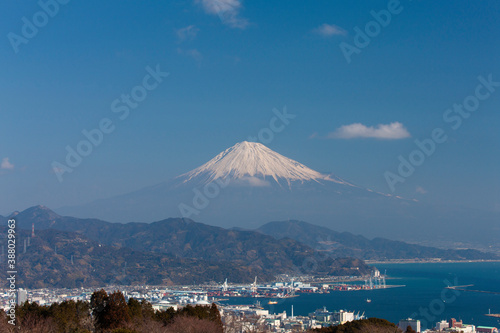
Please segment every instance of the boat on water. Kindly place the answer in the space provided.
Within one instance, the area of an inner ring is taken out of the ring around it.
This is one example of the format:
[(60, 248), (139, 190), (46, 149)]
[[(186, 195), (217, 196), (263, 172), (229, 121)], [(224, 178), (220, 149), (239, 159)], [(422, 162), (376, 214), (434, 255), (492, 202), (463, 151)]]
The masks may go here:
[(371, 303), (371, 299), (367, 298), (366, 301), (367, 303)]
[(276, 304), (279, 302), (270, 300), (269, 302), (268, 300), (268, 304)]
[(263, 309), (261, 305), (260, 301), (256, 301), (252, 306), (255, 308), (259, 309)]

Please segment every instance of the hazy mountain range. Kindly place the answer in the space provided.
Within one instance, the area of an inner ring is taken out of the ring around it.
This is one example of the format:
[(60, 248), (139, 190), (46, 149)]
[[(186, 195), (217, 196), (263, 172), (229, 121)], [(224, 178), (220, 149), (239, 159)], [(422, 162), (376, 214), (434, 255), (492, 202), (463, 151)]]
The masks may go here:
[[(60, 216), (46, 207), (38, 206), (9, 216), (16, 219), (18, 230), (25, 229), (18, 237), (18, 244), (20, 280), (27, 286), (72, 286), (108, 283), (118, 275), (122, 283), (128, 282), (133, 283), (145, 282), (159, 284), (187, 284), (213, 281), (220, 282), (227, 278), (232, 282), (251, 282), (256, 275), (262, 280), (272, 280), (279, 274), (344, 275), (359, 275), (369, 273), (371, 269), (362, 260), (350, 258), (336, 258), (326, 257), (306, 245), (291, 239), (278, 240), (255, 231), (235, 231), (207, 225), (187, 219), (173, 218), (151, 223), (112, 223), (94, 219), (83, 219)], [(23, 244), (35, 224), (35, 238), (30, 239), (30, 245), (23, 254)], [(6, 240), (4, 227), (2, 239)], [(117, 272), (114, 278), (110, 271)]]
[(470, 249), (453, 250), (449, 249), (441, 249), (433, 247), (423, 246), (378, 237), (373, 239), (369, 239), (361, 235), (356, 235), (346, 232), (339, 232), (323, 227), (300, 221), (278, 221), (268, 223), (256, 229), (265, 234), (270, 235), (278, 239), (288, 238), (296, 240), (317, 250), (322, 251), (334, 256), (343, 256), (380, 261), (394, 259), (408, 259), (415, 260), (420, 259), (438, 258), (446, 260), (465, 260), (488, 259), (499, 259), (496, 255)]
[[(271, 222), (254, 231), (226, 229), (195, 222), (189, 219), (173, 218), (151, 223), (112, 223), (96, 219), (83, 219), (59, 215), (42, 205), (9, 215), (17, 221), (17, 241), (19, 280), (25, 287), (71, 287), (87, 285), (97, 286), (110, 283), (123, 284), (187, 284), (213, 281), (222, 282), (226, 277), (232, 282), (250, 282), (256, 275), (262, 280), (273, 280), (277, 274), (344, 275), (366, 275), (372, 270), (361, 259), (425, 258), (462, 259), (497, 259), (495, 255), (477, 251), (443, 250), (381, 239), (372, 240), (347, 233), (340, 233), (321, 227), (297, 221)], [(3, 227), (0, 231), (1, 246), (5, 246), (7, 228)], [(28, 239), (32, 225), (35, 225), (35, 237)], [(0, 217), (0, 221), (5, 225), (7, 217)], [(0, 258), (5, 266), (5, 253)], [(24, 242), (28, 245), (24, 254)], [(5, 275), (6, 269), (0, 275)]]
[(500, 234), (500, 214), (496, 212), (472, 210), (461, 207), (445, 207), (421, 203), (411, 198), (404, 198), (374, 191), (354, 184), (335, 175), (320, 173), (298, 162), (281, 155), (259, 143), (251, 142), (241, 142), (225, 150), (203, 165), (173, 179), (129, 193), (72, 207), (63, 207), (57, 210), (62, 214), (81, 217), (94, 217), (115, 222), (139, 221), (144, 222), (157, 221), (167, 216), (189, 218), (213, 225), (228, 227), (256, 228), (266, 221), (281, 221), (290, 219), (306, 221), (340, 231), (346, 231), (371, 237), (385, 237), (401, 240), (429, 240), (435, 242), (446, 242), (451, 240), (485, 244), (496, 244)]

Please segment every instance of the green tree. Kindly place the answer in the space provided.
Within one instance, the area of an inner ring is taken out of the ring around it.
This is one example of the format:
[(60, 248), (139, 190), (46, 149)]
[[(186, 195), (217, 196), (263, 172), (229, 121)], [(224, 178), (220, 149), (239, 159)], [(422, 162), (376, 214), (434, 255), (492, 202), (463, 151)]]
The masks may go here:
[(220, 332), (224, 331), (223, 330), (223, 324), (221, 318), (220, 313), (215, 303), (212, 303), (212, 304), (209, 311), (209, 320), (214, 322), (220, 329)]
[(142, 318), (143, 314), (142, 313), (142, 307), (140, 302), (133, 298), (130, 298), (128, 302), (128, 306), (129, 314), (132, 319), (138, 318)]
[(90, 319), (89, 306), (88, 302), (71, 300), (69, 301), (64, 301), (60, 303), (53, 303), (49, 308), (50, 317), (54, 320), (58, 328), (58, 332), (78, 332), (78, 329), (91, 329), (90, 325)]
[(105, 311), (108, 301), (108, 296), (105, 290), (103, 289), (94, 292), (91, 297), (90, 305), (96, 329), (100, 330), (104, 328)]
[(173, 322), (174, 317), (175, 317), (177, 312), (171, 307), (164, 311), (156, 311), (154, 317), (156, 321), (163, 322), (161, 323), (165, 326)]
[(140, 302), (134, 298), (130, 298), (128, 302), (128, 306), (129, 314), (131, 319), (150, 319), (154, 317), (155, 313), (155, 312), (151, 304), (145, 300), (143, 300)]
[(91, 299), (91, 307), (95, 322), (96, 328), (100, 331), (112, 330), (119, 328), (131, 320), (128, 306), (123, 295), (120, 291), (116, 291), (108, 295), (105, 290), (102, 289), (93, 293)]

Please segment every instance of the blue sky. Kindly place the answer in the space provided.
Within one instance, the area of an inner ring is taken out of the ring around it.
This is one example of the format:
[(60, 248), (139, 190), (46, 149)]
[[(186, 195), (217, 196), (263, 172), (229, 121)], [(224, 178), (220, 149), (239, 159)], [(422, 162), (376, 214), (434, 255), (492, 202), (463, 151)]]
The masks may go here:
[[(77, 204), (134, 190), (166, 180), (197, 167), (221, 151), (268, 128), (275, 108), (297, 116), (280, 132), (266, 146), (319, 171), (331, 172), (354, 183), (383, 192), (391, 192), (384, 175), (387, 171), (397, 174), (400, 155), (407, 158), (417, 148), (413, 140), (429, 139), (434, 128), (442, 128), (447, 137), (413, 174), (395, 186), (395, 194), (448, 205), (457, 205), (500, 211), (500, 134), (500, 88), (481, 101), (477, 109), (455, 130), (442, 118), (447, 109), (473, 95), (480, 82), (478, 76), (500, 82), (500, 45), (500, 4), (496, 1), (364, 1), (251, 1), (229, 0), (143, 1), (73, 1), (65, 2), (43, 1), (7, 1), (0, 4), (2, 74), (0, 78), (0, 215), (41, 203), (52, 208)], [(84, 136), (81, 131), (96, 129), (103, 118), (110, 119), (113, 127), (71, 173), (60, 173), (62, 183), (53, 169), (53, 161), (65, 164), (67, 145), (75, 149)], [(169, 72), (123, 120), (111, 108), (112, 102), (143, 84), (147, 69)], [(379, 12), (396, 7), (389, 23), (371, 32), (370, 42), (347, 60), (339, 45), (356, 46), (356, 28), (376, 27), (371, 11)], [(39, 24), (36, 34), (23, 25)], [(47, 5), (52, 16), (43, 13), (40, 3)]]

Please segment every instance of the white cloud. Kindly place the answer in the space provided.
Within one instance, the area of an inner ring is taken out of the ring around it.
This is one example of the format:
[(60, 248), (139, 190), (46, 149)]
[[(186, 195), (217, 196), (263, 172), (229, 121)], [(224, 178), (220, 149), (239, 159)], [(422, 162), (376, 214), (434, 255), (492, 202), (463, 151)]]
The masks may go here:
[(324, 37), (330, 37), (336, 35), (345, 35), (346, 31), (343, 29), (337, 26), (332, 24), (327, 24), (325, 23), (314, 29), (313, 28), (313, 32)]
[(398, 122), (394, 122), (389, 124), (380, 124), (374, 127), (368, 127), (360, 123), (356, 123), (348, 125), (344, 125), (332, 132), (328, 134), (328, 138), (339, 138), (343, 139), (360, 138), (394, 139), (402, 139), (407, 138), (411, 136), (407, 129), (406, 129), (402, 123)]
[(317, 137), (318, 136), (318, 132), (315, 132), (311, 134), (308, 138), (309, 139), (313, 139)]
[(14, 169), (14, 165), (10, 162), (8, 157), (4, 157), (6, 158), (3, 158), (0, 165), (0, 169), (6, 169), (10, 170)]
[(178, 54), (184, 55), (193, 58), (199, 64), (200, 64), (203, 58), (202, 54), (196, 49), (184, 49), (178, 48), (177, 50)]
[(421, 194), (425, 194), (427, 193), (427, 189), (426, 191), (423, 187), (420, 186), (417, 186), (416, 188), (416, 192)]
[(235, 28), (244, 29), (249, 25), (248, 21), (244, 18), (240, 17), (240, 11), (242, 7), (242, 0), (196, 0), (197, 3), (201, 3), (206, 13), (214, 15), (218, 15), (221, 21), (225, 24), (229, 26)]
[(192, 25), (190, 25), (183, 28), (176, 30), (177, 37), (178, 37), (180, 41), (183, 41), (193, 39), (196, 37), (199, 31), (199, 30), (196, 26)]

